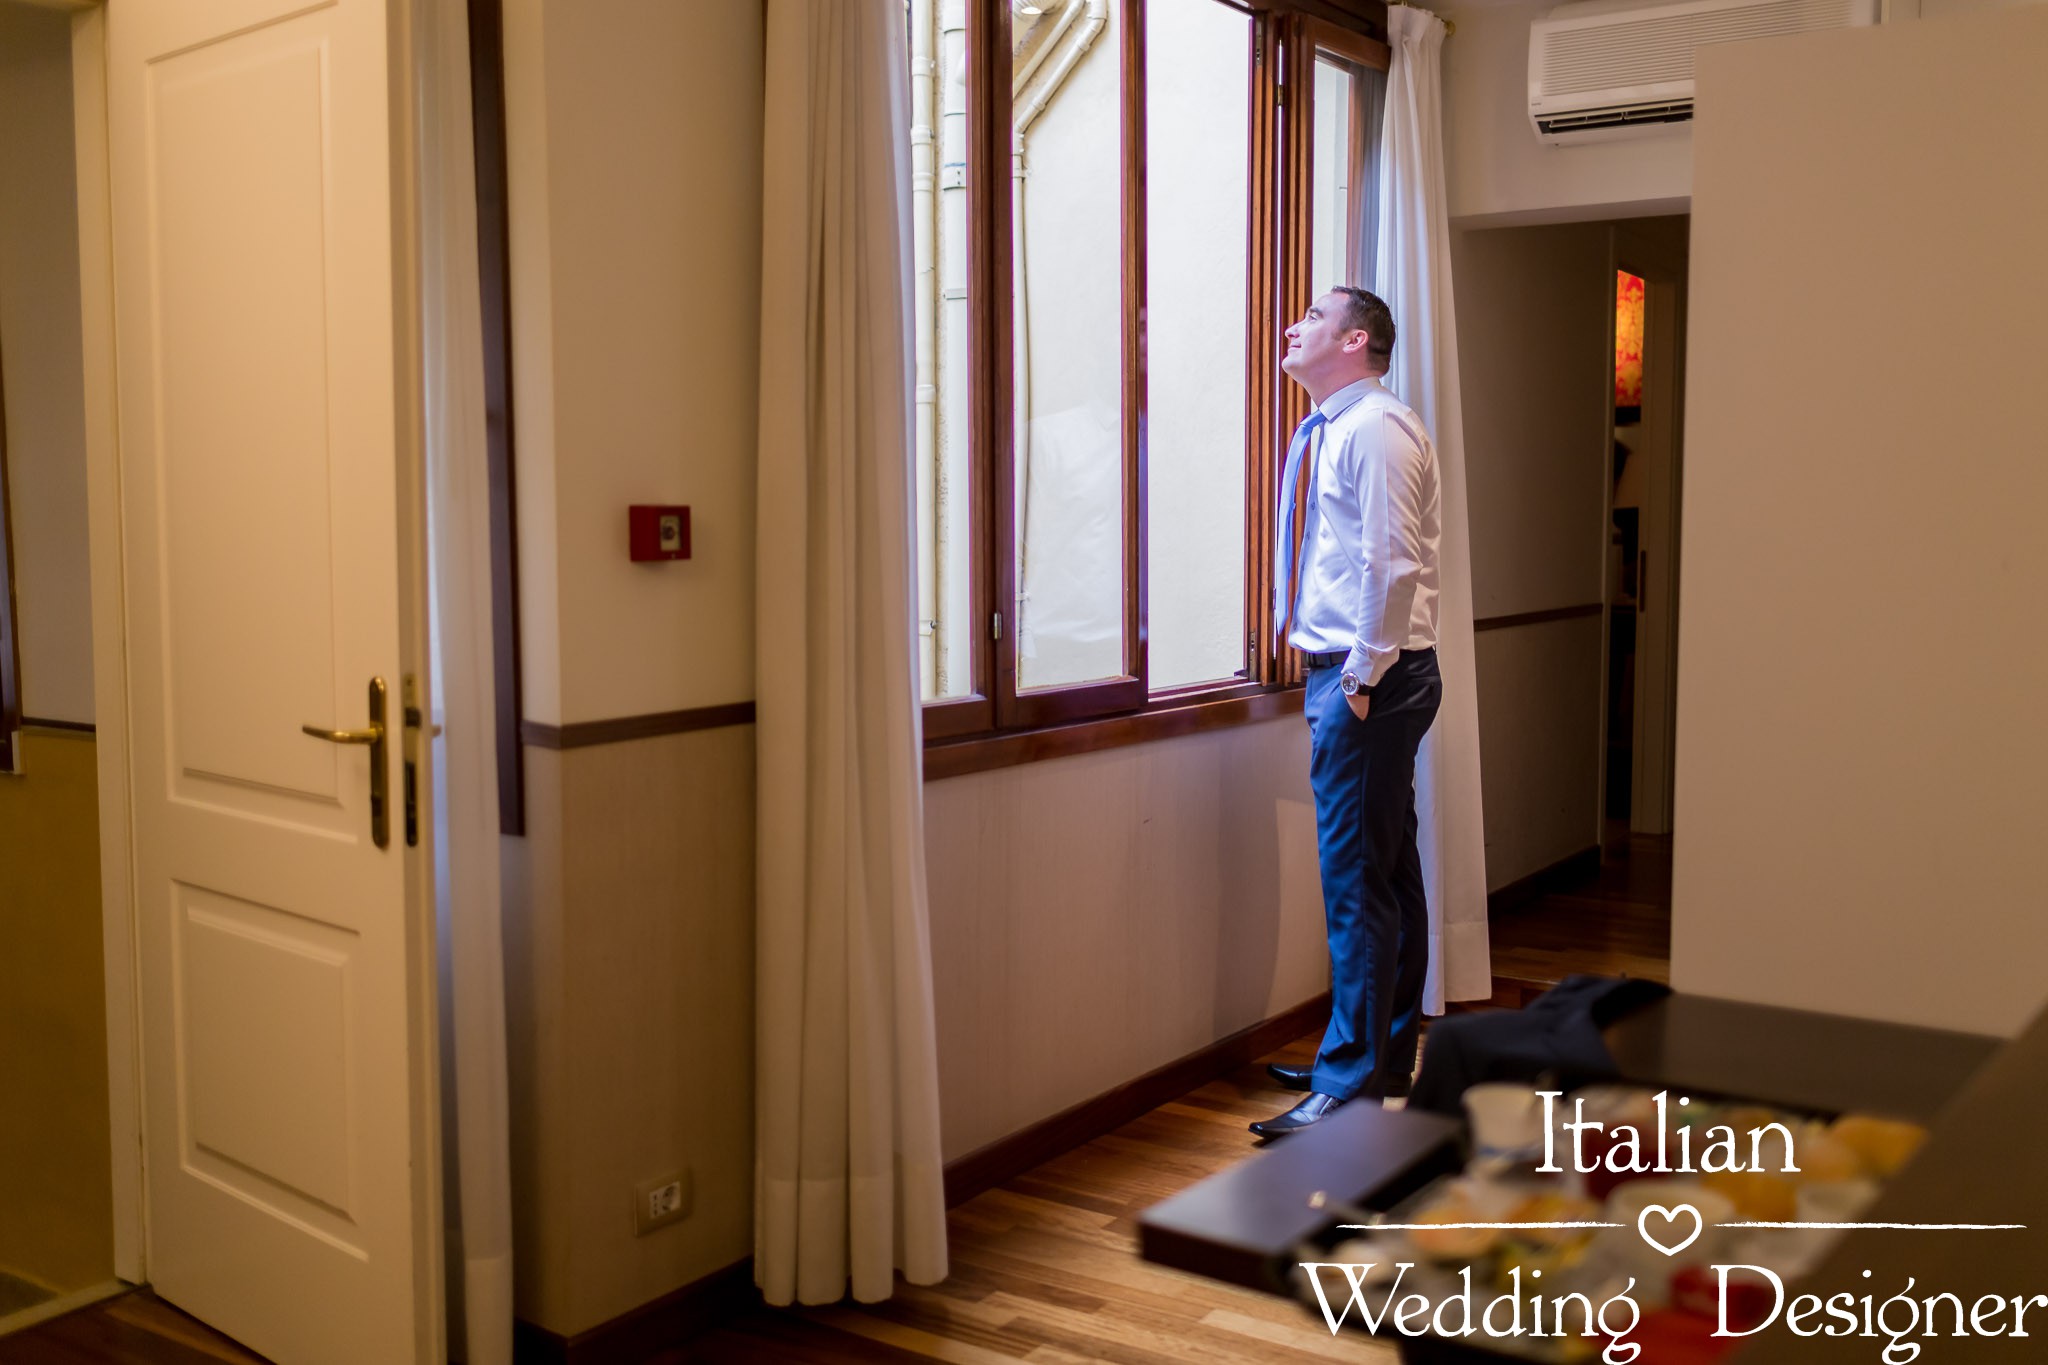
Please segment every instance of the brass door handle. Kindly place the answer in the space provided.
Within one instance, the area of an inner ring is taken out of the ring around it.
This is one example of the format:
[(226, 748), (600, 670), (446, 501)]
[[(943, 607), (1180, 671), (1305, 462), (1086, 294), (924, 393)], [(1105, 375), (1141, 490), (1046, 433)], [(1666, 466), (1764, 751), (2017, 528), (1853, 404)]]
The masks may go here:
[(370, 724), (363, 729), (339, 730), (308, 724), (302, 726), (302, 732), (310, 737), (337, 744), (370, 746), (371, 785), (370, 802), (373, 843), (381, 849), (389, 845), (388, 778), (386, 758), (387, 728), (387, 686), (383, 677), (373, 677), (368, 686)]
[(308, 724), (302, 726), (302, 732), (312, 737), (338, 744), (375, 745), (383, 740), (384, 734), (381, 725), (358, 730), (334, 730)]

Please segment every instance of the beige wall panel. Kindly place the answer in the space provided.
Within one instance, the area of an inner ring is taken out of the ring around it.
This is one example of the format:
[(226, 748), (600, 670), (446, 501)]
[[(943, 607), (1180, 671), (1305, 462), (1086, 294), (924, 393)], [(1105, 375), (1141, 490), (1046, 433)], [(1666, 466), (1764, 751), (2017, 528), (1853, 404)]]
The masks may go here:
[[(563, 719), (571, 722), (747, 700), (753, 693), (753, 592), (761, 188), (762, 10), (754, 4), (651, 5), (618, 0), (550, 1), (545, 12), (556, 500)], [(627, 507), (637, 501), (691, 505), (693, 558), (685, 562), (633, 565), (626, 556)]]
[(2035, 626), (2048, 593), (2048, 542), (2039, 531), (2048, 496), (2048, 421), (2039, 399), (2039, 320), (2048, 313), (2048, 259), (2038, 240), (2048, 213), (2048, 144), (2018, 131), (2048, 127), (2048, 8), (2038, 7), (1712, 51), (1701, 60), (1678, 722), (1673, 978), (1680, 989), (1857, 1015), (2012, 1034), (2048, 999), (2048, 918), (2041, 914), (2040, 782), (2048, 757), (2039, 699), (2048, 691), (2048, 638)]
[(945, 1154), (952, 1160), (1305, 1000), (1325, 988), (1327, 973), (1303, 720), (1293, 717), (1243, 728), (946, 780), (925, 790)]
[[(565, 1154), (566, 1208), (570, 1242), (568, 1316), (558, 1330), (581, 1331), (740, 1259), (751, 1252), (754, 981), (754, 729), (737, 726), (561, 753), (564, 845), (562, 990), (569, 1003), (564, 1106), (540, 1118), (559, 1131)], [(640, 1239), (633, 1234), (634, 1184), (682, 1167), (694, 1175), (694, 1210), (687, 1220)]]
[(1600, 757), (1601, 617), (1591, 616), (1484, 632), (1476, 636), (1488, 890), (1496, 890), (1596, 844), (1600, 836), (1598, 793)]
[(556, 422), (554, 392), (553, 245), (550, 206), (549, 90), (543, 0), (502, 0), (506, 125), (508, 252), (520, 616), (523, 718), (556, 725), (563, 720), (556, 478)]
[(1475, 616), (1482, 618), (1598, 602), (1602, 592), (1609, 414), (1612, 404), (1610, 229), (1605, 223), (1458, 232), (1453, 247)]
[(564, 985), (562, 754), (529, 746), (525, 751), (526, 836), (500, 841), (506, 981), (508, 1091), (517, 1314), (524, 1319), (558, 1330), (570, 1317), (568, 1297), (571, 1254), (568, 1211), (573, 1151), (568, 1139), (569, 1002)]
[(24, 733), (24, 776), (0, 776), (0, 1270), (65, 1293), (112, 1278), (112, 1203), (94, 743), (89, 736), (51, 730)]

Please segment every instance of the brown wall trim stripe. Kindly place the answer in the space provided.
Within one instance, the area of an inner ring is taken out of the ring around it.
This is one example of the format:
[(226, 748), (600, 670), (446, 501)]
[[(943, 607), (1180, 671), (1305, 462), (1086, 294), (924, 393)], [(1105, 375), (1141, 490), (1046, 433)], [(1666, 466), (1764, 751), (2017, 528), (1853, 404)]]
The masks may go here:
[(96, 726), (92, 723), (68, 721), (25, 716), (20, 719), (20, 725), (25, 729), (31, 728), (71, 732), (89, 735), (96, 735)]
[(708, 729), (755, 723), (756, 703), (748, 701), (712, 706), (556, 726), (530, 720), (522, 721), (521, 734), (525, 743), (538, 748), (564, 750), (637, 740)]
[(1477, 632), (1601, 615), (1605, 605), (1598, 602), (1573, 606), (1482, 618), (1474, 620), (1473, 629)]

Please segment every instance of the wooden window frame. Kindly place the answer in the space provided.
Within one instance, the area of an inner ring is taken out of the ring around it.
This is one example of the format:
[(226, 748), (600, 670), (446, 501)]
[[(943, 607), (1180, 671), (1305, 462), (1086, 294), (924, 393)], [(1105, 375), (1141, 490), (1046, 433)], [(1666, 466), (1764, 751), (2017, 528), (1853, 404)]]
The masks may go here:
[(523, 711), (511, 355), (509, 217), (502, 0), (467, 0), (482, 332), (486, 413), (486, 449), (489, 502), (495, 750), (501, 835), (524, 835), (524, 776)]
[(23, 720), (20, 687), (19, 647), (12, 553), (11, 514), (7, 468), (8, 454), (4, 381), (0, 379), (0, 777), (18, 772), (20, 735)]
[[(1147, 0), (1119, 0), (1122, 446), (1123, 450), (1124, 674), (1080, 685), (1019, 691), (1014, 643), (1016, 593), (1010, 176), (1011, 40), (1008, 0), (968, 0), (967, 69), (968, 394), (970, 581), (978, 621), (971, 648), (972, 694), (924, 704), (925, 776), (932, 779), (1251, 722), (1301, 710), (1299, 657), (1275, 641), (1270, 614), (1279, 450), (1307, 409), (1306, 397), (1280, 371), (1281, 335), (1308, 306), (1312, 118), (1290, 115), (1288, 83), (1304, 91), (1295, 106), (1306, 111), (1313, 77), (1291, 82), (1289, 72), (1311, 72), (1319, 49), (1385, 71), (1389, 61), (1385, 4), (1372, 0), (1211, 0), (1251, 17), (1250, 68), (1244, 553), (1247, 666), (1234, 677), (1156, 692), (1148, 691), (1146, 507), (1146, 240), (1145, 41)], [(993, 632), (1001, 603), (1001, 639)]]

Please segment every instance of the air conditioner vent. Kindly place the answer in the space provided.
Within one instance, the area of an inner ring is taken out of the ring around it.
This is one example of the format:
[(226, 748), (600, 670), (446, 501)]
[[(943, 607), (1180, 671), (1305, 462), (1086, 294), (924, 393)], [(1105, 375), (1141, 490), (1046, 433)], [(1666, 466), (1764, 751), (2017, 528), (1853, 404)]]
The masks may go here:
[(1589, 110), (1538, 119), (1540, 131), (1549, 134), (1687, 121), (1693, 116), (1693, 104), (1690, 100), (1659, 104), (1648, 104)]

